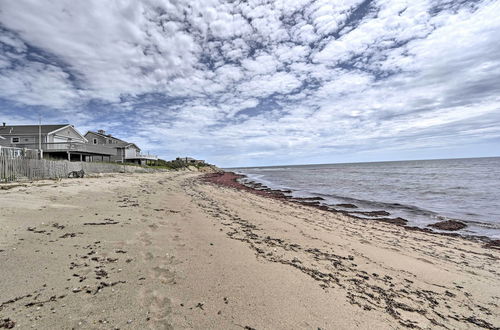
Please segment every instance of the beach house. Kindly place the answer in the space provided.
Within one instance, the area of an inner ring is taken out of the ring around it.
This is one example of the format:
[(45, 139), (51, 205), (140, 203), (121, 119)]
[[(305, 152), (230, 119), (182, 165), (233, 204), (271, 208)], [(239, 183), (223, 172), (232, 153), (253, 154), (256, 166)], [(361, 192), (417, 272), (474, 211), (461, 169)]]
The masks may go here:
[(200, 160), (190, 157), (178, 157), (177, 156), (176, 161), (181, 161), (187, 164), (193, 165), (200, 164), (205, 164), (205, 162), (204, 160)]
[(141, 149), (134, 143), (128, 142), (108, 134), (103, 130), (96, 131), (89, 131), (84, 135), (91, 145), (101, 145), (116, 149), (115, 155), (111, 159), (112, 161), (126, 163), (133, 163), (142, 165), (146, 165), (147, 163), (157, 161), (158, 157), (154, 155), (146, 154), (141, 153)]
[(43, 158), (58, 159), (66, 159), (72, 161), (110, 161), (112, 157), (116, 155), (116, 149), (105, 146), (96, 146), (89, 144), (87, 139), (72, 125), (68, 124), (48, 125), (7, 125), (4, 122), (0, 127), (0, 135), (4, 139), (0, 139), (3, 146), (17, 148), (32, 149), (41, 150)]

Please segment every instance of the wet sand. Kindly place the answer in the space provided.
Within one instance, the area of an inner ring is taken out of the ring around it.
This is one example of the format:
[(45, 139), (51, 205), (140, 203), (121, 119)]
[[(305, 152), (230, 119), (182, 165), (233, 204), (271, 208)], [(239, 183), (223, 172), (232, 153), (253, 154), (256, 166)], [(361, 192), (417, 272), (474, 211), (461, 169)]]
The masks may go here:
[(37, 182), (0, 191), (0, 328), (73, 329), (172, 329), (184, 328), (207, 329), (396, 329), (403, 328), (494, 329), (500, 327), (500, 251), (487, 249), (479, 242), (409, 230), (387, 223), (359, 219), (284, 200), (275, 199), (202, 181), (199, 173), (173, 172), (149, 174), (124, 174), (95, 178)]
[[(324, 198), (318, 196), (314, 197), (299, 197), (293, 196), (291, 190), (275, 189), (270, 188), (258, 182), (251, 181), (244, 175), (228, 171), (217, 171), (212, 173), (207, 173), (202, 179), (203, 181), (213, 183), (220, 186), (228, 187), (249, 192), (264, 197), (281, 200), (308, 206), (357, 219), (388, 223), (400, 226), (404, 226), (407, 230), (422, 231), (433, 234), (460, 237), (473, 241), (484, 243), (483, 247), (500, 250), (500, 240), (496, 240), (485, 236), (469, 235), (465, 235), (455, 232), (468, 226), (464, 223), (457, 220), (445, 220), (430, 224), (425, 228), (409, 225), (408, 220), (398, 217), (393, 217), (390, 212), (385, 210), (363, 211), (358, 211), (358, 205), (342, 203), (338, 204), (326, 204)], [(437, 231), (432, 229), (438, 229)]]

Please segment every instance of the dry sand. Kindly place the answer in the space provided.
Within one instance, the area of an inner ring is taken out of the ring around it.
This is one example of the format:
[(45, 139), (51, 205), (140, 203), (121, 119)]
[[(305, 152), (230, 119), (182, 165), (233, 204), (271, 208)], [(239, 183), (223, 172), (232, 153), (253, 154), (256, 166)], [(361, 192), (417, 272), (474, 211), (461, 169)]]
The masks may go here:
[(359, 220), (284, 201), (275, 200), (201, 182), (198, 173), (174, 172), (149, 174), (125, 174), (95, 178), (39, 182), (0, 191), (0, 327), (47, 329), (171, 329), (397, 329), (405, 327), (463, 329), (500, 328), (500, 252), (463, 239), (411, 231), (389, 224)]

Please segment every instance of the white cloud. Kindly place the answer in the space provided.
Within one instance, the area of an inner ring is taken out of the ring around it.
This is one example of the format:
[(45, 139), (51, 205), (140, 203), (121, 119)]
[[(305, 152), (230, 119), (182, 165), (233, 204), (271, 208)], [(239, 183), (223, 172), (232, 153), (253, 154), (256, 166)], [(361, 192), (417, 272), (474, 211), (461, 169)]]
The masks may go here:
[(0, 76), (0, 96), (9, 99), (13, 99), (17, 102), (28, 105), (37, 105), (42, 104), (56, 108), (66, 108), (69, 106), (79, 104), (79, 94), (68, 81), (68, 75), (59, 68), (52, 65), (47, 65), (40, 63), (33, 63), (28, 66), (18, 67), (3, 70)]
[[(500, 100), (500, 24), (496, 13), (500, 12), (500, 2), (487, 0), (466, 4), (449, 1), (344, 0), (333, 3), (327, 0), (278, 0), (274, 2), (250, 1), (235, 3), (215, 0), (199, 1), (96, 1), (77, 2), (66, 0), (43, 2), (17, 0), (3, 3), (0, 15), (0, 99), (18, 106), (39, 106), (56, 117), (74, 118), (83, 126), (107, 126), (167, 156), (183, 153), (229, 162), (228, 152), (241, 162), (267, 162), (272, 155), (274, 163), (323, 156), (326, 150), (365, 150), (368, 144), (378, 148), (389, 141), (406, 148), (472, 141), (481, 141), (483, 135), (497, 138), (500, 128), (494, 129)], [(131, 124), (155, 133), (154, 137), (132, 132)], [(4, 107), (0, 107), (1, 114), (15, 116)], [(113, 121), (104, 125), (97, 123), (111, 116)], [(443, 131), (457, 139), (443, 138)]]
[(252, 74), (258, 74), (275, 73), (279, 65), (278, 61), (274, 57), (267, 54), (262, 54), (253, 59), (246, 59), (241, 62), (243, 68), (244, 68)]
[(294, 75), (284, 72), (277, 72), (267, 75), (255, 76), (252, 80), (242, 83), (238, 87), (239, 91), (244, 95), (251, 97), (259, 97), (263, 98), (271, 95), (277, 93), (285, 94), (291, 92), (296, 88), (300, 87), (301, 83)]

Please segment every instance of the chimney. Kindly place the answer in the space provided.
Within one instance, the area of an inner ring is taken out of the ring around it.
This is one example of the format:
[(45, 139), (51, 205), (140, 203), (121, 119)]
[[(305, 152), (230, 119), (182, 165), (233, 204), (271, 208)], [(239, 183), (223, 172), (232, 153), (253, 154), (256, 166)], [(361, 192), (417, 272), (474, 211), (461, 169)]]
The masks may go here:
[(98, 129), (98, 133), (104, 135), (105, 135), (105, 130), (100, 129), (99, 131)]
[(2, 126), (5, 127), (6, 125), (6, 123), (4, 121)]

